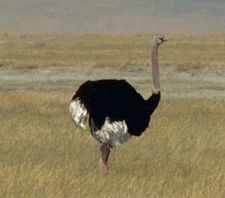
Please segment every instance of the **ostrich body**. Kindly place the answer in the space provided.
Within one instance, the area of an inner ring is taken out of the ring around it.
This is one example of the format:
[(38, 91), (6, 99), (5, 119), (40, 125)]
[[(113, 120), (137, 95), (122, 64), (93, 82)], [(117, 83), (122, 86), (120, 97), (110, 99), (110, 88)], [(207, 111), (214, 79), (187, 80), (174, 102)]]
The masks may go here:
[(73, 97), (70, 106), (70, 113), (73, 120), (78, 127), (85, 129), (87, 121), (88, 122), (92, 136), (101, 144), (100, 149), (101, 154), (99, 166), (101, 170), (106, 169), (109, 155), (110, 153), (110, 148), (115, 147), (125, 142), (132, 136), (140, 136), (148, 126), (150, 121), (150, 117), (158, 105), (160, 100), (160, 84), (159, 75), (158, 52), (158, 48), (165, 40), (163, 36), (153, 38), (152, 51), (152, 63), (153, 85), (153, 92), (150, 97), (146, 100), (127, 82), (124, 80), (116, 80), (112, 79), (92, 81), (88, 81), (81, 85)]

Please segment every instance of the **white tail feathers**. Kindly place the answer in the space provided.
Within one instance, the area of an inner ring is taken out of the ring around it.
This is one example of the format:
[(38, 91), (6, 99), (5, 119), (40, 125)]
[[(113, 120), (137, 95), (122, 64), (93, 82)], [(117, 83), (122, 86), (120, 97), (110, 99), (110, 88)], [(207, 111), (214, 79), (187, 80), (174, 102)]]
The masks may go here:
[(69, 107), (69, 111), (72, 119), (76, 125), (78, 127), (82, 127), (80, 128), (86, 129), (86, 123), (88, 115), (87, 109), (84, 106), (79, 99), (74, 99), (76, 100), (72, 100)]

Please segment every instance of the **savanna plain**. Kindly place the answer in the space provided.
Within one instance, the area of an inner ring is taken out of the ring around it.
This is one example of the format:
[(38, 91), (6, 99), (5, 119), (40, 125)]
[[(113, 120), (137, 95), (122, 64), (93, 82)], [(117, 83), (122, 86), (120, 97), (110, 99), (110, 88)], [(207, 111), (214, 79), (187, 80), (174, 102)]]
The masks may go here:
[(28, 35), (4, 33), (0, 35), (0, 185), (0, 197), (91, 197), (113, 198), (118, 197), (138, 198), (153, 197), (175, 197), (182, 198), (197, 197), (221, 198), (225, 197), (225, 48), (225, 34), (185, 35), (166, 35), (169, 41), (161, 46), (159, 53), (161, 72), (162, 99), (158, 108), (153, 116), (149, 127), (141, 137), (134, 137), (117, 149), (113, 149), (109, 161), (109, 170), (103, 173), (98, 171), (99, 145), (91, 136), (89, 131), (81, 131), (75, 128), (68, 113), (68, 106), (74, 92), (82, 82), (89, 79), (112, 78), (124, 78), (128, 81), (146, 98), (151, 92), (150, 44), (152, 35), (104, 34), (82, 35)]

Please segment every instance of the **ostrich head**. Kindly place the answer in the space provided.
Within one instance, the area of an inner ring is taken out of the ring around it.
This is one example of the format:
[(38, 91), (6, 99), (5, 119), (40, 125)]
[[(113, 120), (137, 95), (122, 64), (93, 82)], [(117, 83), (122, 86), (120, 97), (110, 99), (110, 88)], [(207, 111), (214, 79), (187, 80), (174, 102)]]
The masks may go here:
[(156, 44), (158, 46), (162, 44), (164, 42), (168, 40), (166, 39), (165, 39), (163, 35), (159, 35), (161, 36), (155, 36), (154, 39), (154, 44)]

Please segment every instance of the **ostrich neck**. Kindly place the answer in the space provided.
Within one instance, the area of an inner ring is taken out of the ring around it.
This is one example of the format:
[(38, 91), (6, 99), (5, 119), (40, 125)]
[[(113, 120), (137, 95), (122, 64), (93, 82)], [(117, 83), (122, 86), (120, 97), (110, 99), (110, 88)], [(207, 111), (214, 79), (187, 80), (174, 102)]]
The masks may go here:
[(152, 67), (153, 85), (153, 93), (146, 101), (146, 108), (147, 112), (151, 115), (157, 107), (159, 103), (161, 97), (160, 90), (160, 84), (159, 71), (158, 54), (158, 48), (157, 44), (153, 44), (152, 48), (151, 57), (152, 63)]
[(158, 55), (158, 46), (155, 44), (153, 44), (152, 49), (151, 55), (152, 65), (152, 69), (153, 85), (153, 93), (158, 94), (160, 91), (160, 85), (159, 70)]

